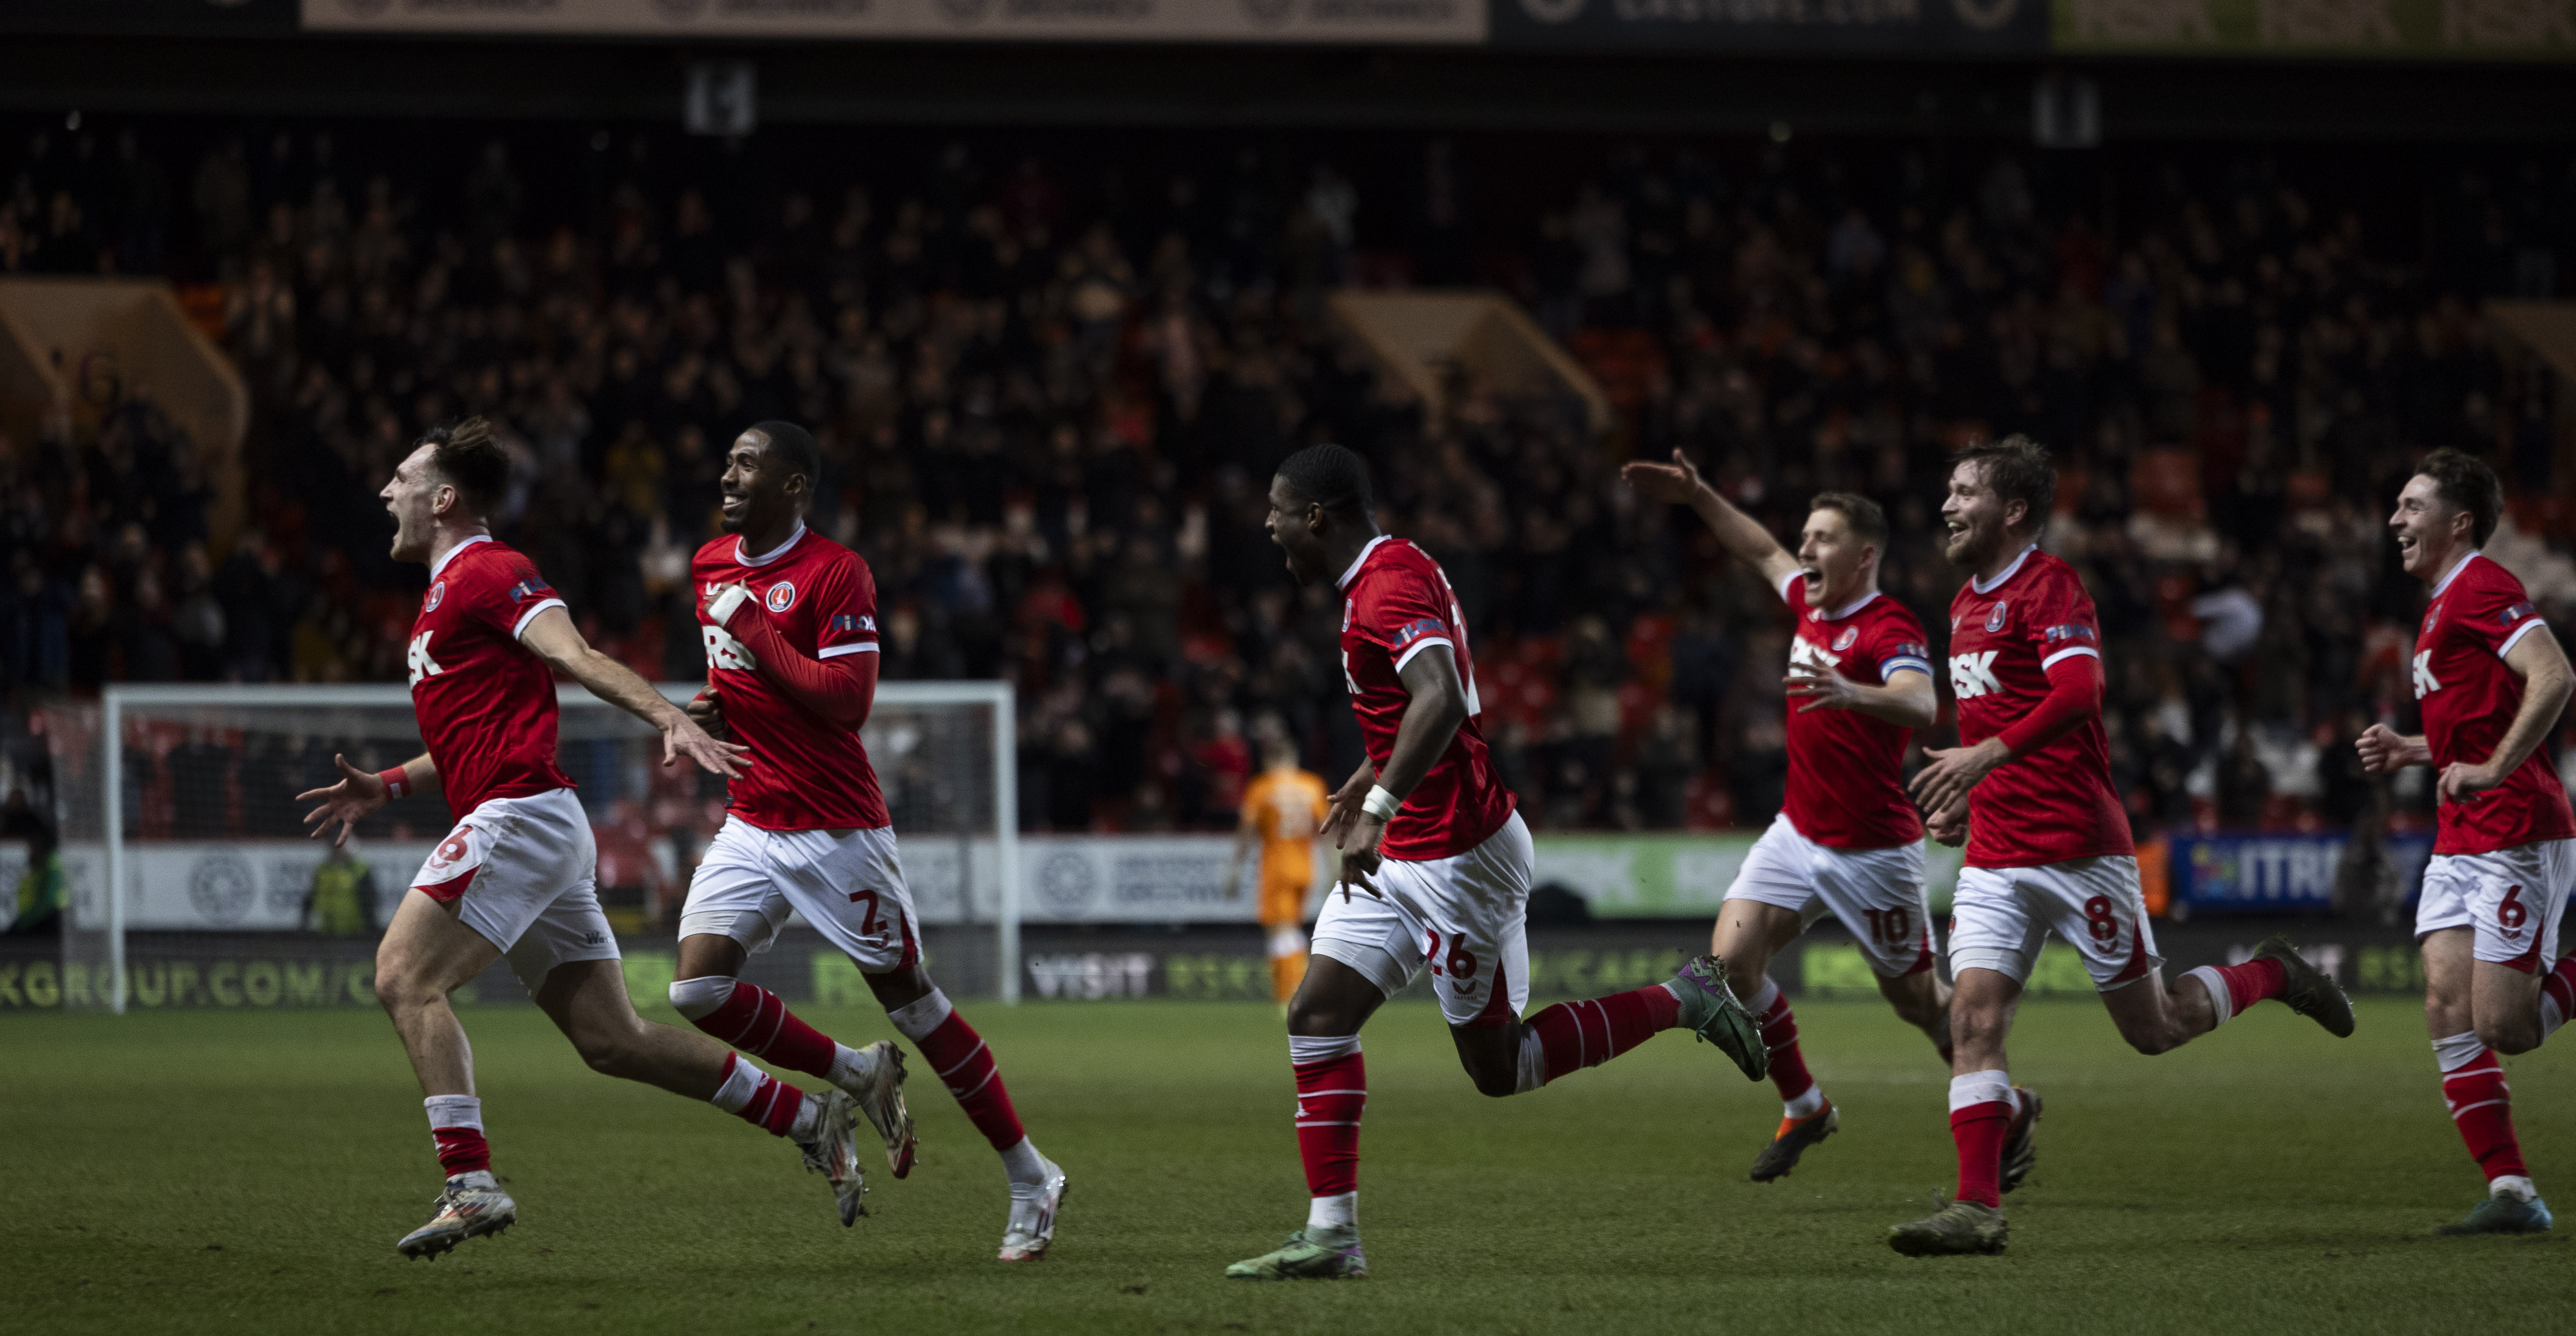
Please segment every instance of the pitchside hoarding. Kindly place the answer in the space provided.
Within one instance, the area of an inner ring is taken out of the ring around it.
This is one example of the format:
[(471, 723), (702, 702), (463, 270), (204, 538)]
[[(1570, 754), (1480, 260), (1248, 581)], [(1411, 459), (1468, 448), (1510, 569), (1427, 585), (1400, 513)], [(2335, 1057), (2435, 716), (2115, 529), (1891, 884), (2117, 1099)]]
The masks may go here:
[(1493, 41), (1498, 46), (1565, 49), (1617, 49), (1695, 54), (1754, 53), (1833, 55), (2032, 56), (2046, 54), (2050, 20), (2044, 0), (1491, 0)]

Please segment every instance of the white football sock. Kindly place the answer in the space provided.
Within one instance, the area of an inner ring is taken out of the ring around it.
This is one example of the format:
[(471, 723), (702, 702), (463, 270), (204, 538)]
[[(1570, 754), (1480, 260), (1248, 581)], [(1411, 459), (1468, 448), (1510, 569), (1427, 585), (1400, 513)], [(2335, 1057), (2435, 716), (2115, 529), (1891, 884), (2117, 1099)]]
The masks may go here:
[(1033, 1145), (1032, 1140), (1024, 1136), (1021, 1140), (1000, 1154), (1014, 1197), (1034, 1197), (1043, 1187), (1046, 1176), (1046, 1162)]
[(737, 980), (730, 976), (702, 976), (673, 982), (668, 989), (669, 1000), (674, 1009), (685, 1018), (694, 1022), (714, 1012), (727, 1001), (737, 985)]
[(2490, 1196), (2510, 1196), (2524, 1203), (2532, 1202), (2537, 1196), (2535, 1185), (2530, 1177), (2518, 1175), (2503, 1175), (2490, 1181)]
[(1356, 1191), (1345, 1193), (1311, 1197), (1307, 1229), (1356, 1230)]
[(1801, 1119), (1813, 1116), (1823, 1108), (1826, 1101), (1819, 1085), (1812, 1085), (1798, 1096), (1784, 1102), (1784, 1116), (1793, 1119)]
[(483, 1132), (484, 1126), (481, 1118), (479, 1097), (467, 1095), (438, 1095), (426, 1097), (424, 1101), (425, 1109), (433, 1131), (448, 1128), (465, 1128)]
[(826, 1079), (834, 1085), (846, 1089), (871, 1079), (876, 1068), (876, 1059), (871, 1053), (836, 1042), (835, 1056)]
[(1986, 1102), (2000, 1102), (2012, 1106), (2018, 1113), (2018, 1103), (2006, 1070), (1993, 1069), (1954, 1076), (1949, 1089), (1949, 1109), (1954, 1112)]
[(801, 1143), (812, 1140), (818, 1131), (823, 1109), (822, 1097), (810, 1093), (804, 1095), (788, 1133), (789, 1139)]

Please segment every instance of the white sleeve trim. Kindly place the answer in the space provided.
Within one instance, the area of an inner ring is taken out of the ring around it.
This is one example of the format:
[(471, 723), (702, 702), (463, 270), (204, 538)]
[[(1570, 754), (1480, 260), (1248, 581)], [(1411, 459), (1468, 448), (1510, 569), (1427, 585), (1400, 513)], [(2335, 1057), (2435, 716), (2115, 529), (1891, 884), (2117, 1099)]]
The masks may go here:
[(1883, 680), (1900, 671), (1916, 671), (1928, 676), (1932, 676), (1932, 668), (1928, 660), (1910, 656), (1899, 656), (1883, 661), (1879, 666)]
[(1427, 637), (1409, 646), (1394, 662), (1394, 667), (1399, 673), (1409, 661), (1423, 650), (1433, 645), (1450, 646), (1454, 649), (1450, 640), (1445, 637)]
[(514, 627), (513, 634), (514, 639), (522, 637), (527, 626), (543, 611), (551, 608), (568, 608), (565, 602), (559, 598), (550, 598), (541, 601), (523, 613)]
[(2544, 619), (2536, 614), (2523, 622), (2510, 633), (2498, 648), (2495, 655), (2502, 660), (2526, 634), (2544, 625)]
[(2091, 656), (2099, 660), (2102, 656), (2097, 648), (2086, 646), (2078, 646), (2061, 650), (2044, 658), (2041, 664), (2043, 671), (2068, 658), (2079, 656)]
[(845, 655), (880, 651), (880, 645), (875, 642), (828, 647), (819, 651), (818, 658), (824, 660)]

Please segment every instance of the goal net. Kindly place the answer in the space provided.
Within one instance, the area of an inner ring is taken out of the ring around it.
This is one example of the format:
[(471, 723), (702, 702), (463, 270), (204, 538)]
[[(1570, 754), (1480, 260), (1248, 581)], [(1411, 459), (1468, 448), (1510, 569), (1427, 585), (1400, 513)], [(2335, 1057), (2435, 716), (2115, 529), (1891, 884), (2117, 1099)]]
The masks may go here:
[[(336, 781), (335, 754), (372, 773), (424, 750), (407, 689), (388, 685), (166, 685), (110, 687), (100, 700), (46, 705), (38, 712), (54, 767), (64, 904), (59, 995), (63, 1008), (327, 1005), (369, 1001), (374, 941), (419, 866), (453, 823), (439, 795), (395, 799), (359, 825), (346, 856), (308, 837), (297, 793)], [(947, 991), (1017, 1000), (1019, 920), (1011, 688), (1000, 682), (881, 683), (864, 735), (897, 833), (929, 967)], [(629, 984), (640, 1000), (658, 996), (670, 970), (677, 918), (692, 870), (724, 817), (725, 782), (686, 763), (662, 768), (658, 732), (573, 685), (561, 690), (559, 762), (576, 783), (599, 844), (598, 890), (626, 954)], [(798, 922), (745, 971), (788, 994), (828, 1002), (865, 1000), (856, 969)], [(665, 697), (685, 702), (697, 684), (663, 684)], [(500, 966), (478, 983), (516, 990)]]

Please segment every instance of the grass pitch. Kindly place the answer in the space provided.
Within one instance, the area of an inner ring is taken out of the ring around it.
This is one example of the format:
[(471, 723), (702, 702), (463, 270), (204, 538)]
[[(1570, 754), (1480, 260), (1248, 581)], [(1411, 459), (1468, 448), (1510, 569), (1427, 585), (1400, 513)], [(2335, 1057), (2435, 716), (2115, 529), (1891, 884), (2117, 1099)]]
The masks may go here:
[[(1951, 1178), (1943, 1074), (1922, 1039), (1870, 1003), (1814, 1003), (1799, 1008), (1812, 1065), (1843, 1110), (1843, 1130), (1777, 1185), (1744, 1180), (1779, 1106), (1679, 1034), (1536, 1094), (1497, 1102), (1474, 1094), (1428, 1004), (1391, 1004), (1366, 1033), (1373, 1092), (1363, 1146), (1362, 1223), (1375, 1275), (1360, 1284), (1252, 1284), (1219, 1277), (1303, 1221), (1284, 1041), (1271, 1007), (1199, 1003), (970, 1005), (1040, 1146), (1068, 1168), (1072, 1187), (1053, 1257), (1021, 1268), (992, 1261), (1006, 1206), (997, 1161), (916, 1060), (912, 1091), (924, 1162), (904, 1183), (872, 1174), (871, 1216), (845, 1232), (792, 1149), (708, 1108), (588, 1073), (532, 1008), (468, 1010), (497, 1165), (523, 1209), (519, 1226), (432, 1263), (405, 1263), (391, 1244), (424, 1218), (438, 1180), (415, 1087), (384, 1019), (361, 1012), (21, 1017), (0, 1024), (0, 1325), (15, 1331), (717, 1332), (1172, 1331), (1960, 1331), (2554, 1331), (2576, 1322), (2576, 1220), (2542, 1238), (2434, 1238), (2481, 1190), (2443, 1111), (2416, 1007), (2366, 1001), (2356, 1038), (2339, 1043), (2275, 1006), (2162, 1059), (2128, 1053), (2093, 1003), (2036, 1003), (2022, 1010), (2013, 1070), (2049, 1099), (2033, 1181), (2009, 1200), (2012, 1248), (2000, 1258), (1906, 1260), (1883, 1246), (1885, 1226), (1921, 1214)], [(2576, 1072), (2547, 1050), (2510, 1064), (2524, 1145), (2541, 1185), (2576, 1210)], [(816, 1010), (811, 1019), (854, 1043), (891, 1034), (881, 1014)]]

